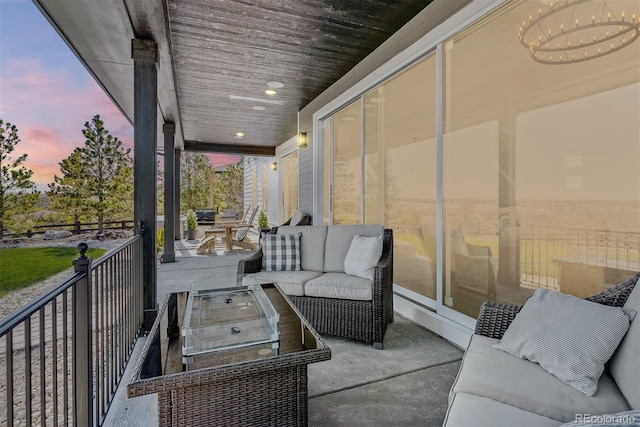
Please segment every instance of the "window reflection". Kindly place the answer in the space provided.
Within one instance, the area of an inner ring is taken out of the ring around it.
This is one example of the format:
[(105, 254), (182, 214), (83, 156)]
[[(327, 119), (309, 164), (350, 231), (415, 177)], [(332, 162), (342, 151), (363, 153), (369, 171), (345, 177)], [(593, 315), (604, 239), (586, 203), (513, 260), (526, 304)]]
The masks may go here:
[[(599, 58), (574, 64), (549, 65), (535, 62), (514, 36), (521, 21), (539, 1), (526, 1), (516, 7), (506, 8), (445, 43), (445, 104), (446, 116), (444, 142), (445, 282), (443, 299), (445, 304), (472, 317), (477, 315), (480, 303), (487, 299), (521, 305), (537, 286), (554, 289), (581, 297), (601, 291), (640, 270), (640, 169), (636, 166), (640, 153), (640, 129), (636, 123), (640, 113), (639, 56), (637, 48), (626, 48)], [(615, 6), (638, 12), (640, 1), (619, 1)], [(602, 8), (602, 1), (593, 1), (591, 7)]]

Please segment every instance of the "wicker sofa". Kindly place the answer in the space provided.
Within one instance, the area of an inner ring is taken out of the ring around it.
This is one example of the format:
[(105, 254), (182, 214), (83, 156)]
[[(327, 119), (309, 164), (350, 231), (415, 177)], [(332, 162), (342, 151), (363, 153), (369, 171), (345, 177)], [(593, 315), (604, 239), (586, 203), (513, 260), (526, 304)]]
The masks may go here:
[[(393, 297), (392, 293), (393, 271), (393, 231), (380, 225), (334, 225), (332, 226), (282, 226), (272, 231), (278, 234), (290, 234), (301, 233), (300, 243), (301, 271), (262, 271), (262, 248), (250, 257), (239, 262), (238, 269), (238, 284), (277, 283), (283, 291), (297, 307), (319, 333), (349, 338), (373, 344), (375, 349), (382, 349), (387, 325), (393, 321)], [(383, 236), (383, 247), (382, 254), (374, 269), (374, 279), (370, 280), (348, 275), (344, 271), (344, 262), (355, 235), (366, 236)]]
[[(588, 396), (561, 381), (543, 369), (536, 363), (518, 358), (492, 347), (503, 335), (520, 310), (520, 306), (509, 305), (486, 302), (482, 305), (476, 328), (449, 396), (449, 405), (444, 426), (556, 426), (569, 422), (578, 422), (578, 414), (612, 414), (633, 410), (636, 422), (640, 422), (640, 334), (640, 322), (637, 317), (631, 324), (624, 338), (607, 364), (598, 384), (597, 392), (592, 396)], [(597, 303), (634, 310), (640, 313), (640, 286), (635, 286), (640, 278), (640, 274), (599, 294), (585, 298)]]

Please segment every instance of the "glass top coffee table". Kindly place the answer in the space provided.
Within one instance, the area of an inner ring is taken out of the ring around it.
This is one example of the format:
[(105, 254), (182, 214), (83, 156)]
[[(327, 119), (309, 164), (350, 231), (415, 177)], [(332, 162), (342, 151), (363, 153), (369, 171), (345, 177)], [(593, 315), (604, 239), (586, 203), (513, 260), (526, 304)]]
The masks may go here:
[(303, 426), (307, 424), (307, 364), (331, 359), (331, 351), (313, 328), (275, 283), (255, 286), (206, 291), (178, 292), (169, 294), (161, 306), (134, 370), (132, 382), (127, 387), (127, 397), (158, 393), (158, 423), (163, 426), (258, 425)]
[(279, 314), (275, 309), (263, 289), (260, 285), (252, 285), (248, 287), (207, 290), (191, 290), (188, 297), (184, 320), (181, 330), (182, 338), (182, 359), (188, 370), (196, 355), (264, 344), (271, 344), (271, 349), (262, 348), (262, 355), (278, 354), (279, 342)]

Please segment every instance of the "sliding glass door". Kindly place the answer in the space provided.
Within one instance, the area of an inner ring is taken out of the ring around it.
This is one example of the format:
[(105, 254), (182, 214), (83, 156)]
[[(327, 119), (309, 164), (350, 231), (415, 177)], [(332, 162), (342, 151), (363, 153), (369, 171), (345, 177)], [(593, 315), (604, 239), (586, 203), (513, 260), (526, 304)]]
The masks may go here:
[[(624, 34), (612, 35), (599, 50), (585, 50), (578, 59), (566, 53), (542, 56), (536, 51), (573, 45), (568, 35), (555, 37), (556, 46), (522, 44), (522, 34), (532, 16), (544, 15), (554, 4), (535, 0), (509, 2), (437, 44), (437, 53), (429, 53), (378, 84), (354, 95), (355, 100), (322, 117), (325, 223), (380, 223), (394, 230), (394, 281), (398, 293), (466, 326), (472, 325), (484, 300), (521, 305), (539, 286), (582, 297), (599, 292), (640, 271), (640, 87), (639, 42), (626, 40)], [(575, 2), (574, 12), (581, 22), (600, 22), (585, 49), (605, 37), (606, 17), (610, 12), (612, 20), (640, 16), (640, 1), (634, 0)], [(557, 29), (544, 29), (547, 36)]]

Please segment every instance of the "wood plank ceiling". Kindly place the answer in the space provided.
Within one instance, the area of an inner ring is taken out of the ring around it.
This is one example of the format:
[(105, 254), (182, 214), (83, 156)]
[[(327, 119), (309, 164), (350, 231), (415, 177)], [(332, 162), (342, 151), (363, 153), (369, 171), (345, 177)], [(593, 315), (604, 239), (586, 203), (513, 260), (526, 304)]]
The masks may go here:
[[(279, 145), (297, 133), (297, 112), (346, 73), (430, 3), (429, 0), (218, 0), (168, 0), (168, 20), (175, 82), (185, 143), (237, 144), (272, 147)], [(276, 81), (284, 84), (273, 97), (266, 95), (267, 83)], [(236, 139), (236, 132), (244, 132), (244, 137)]]

